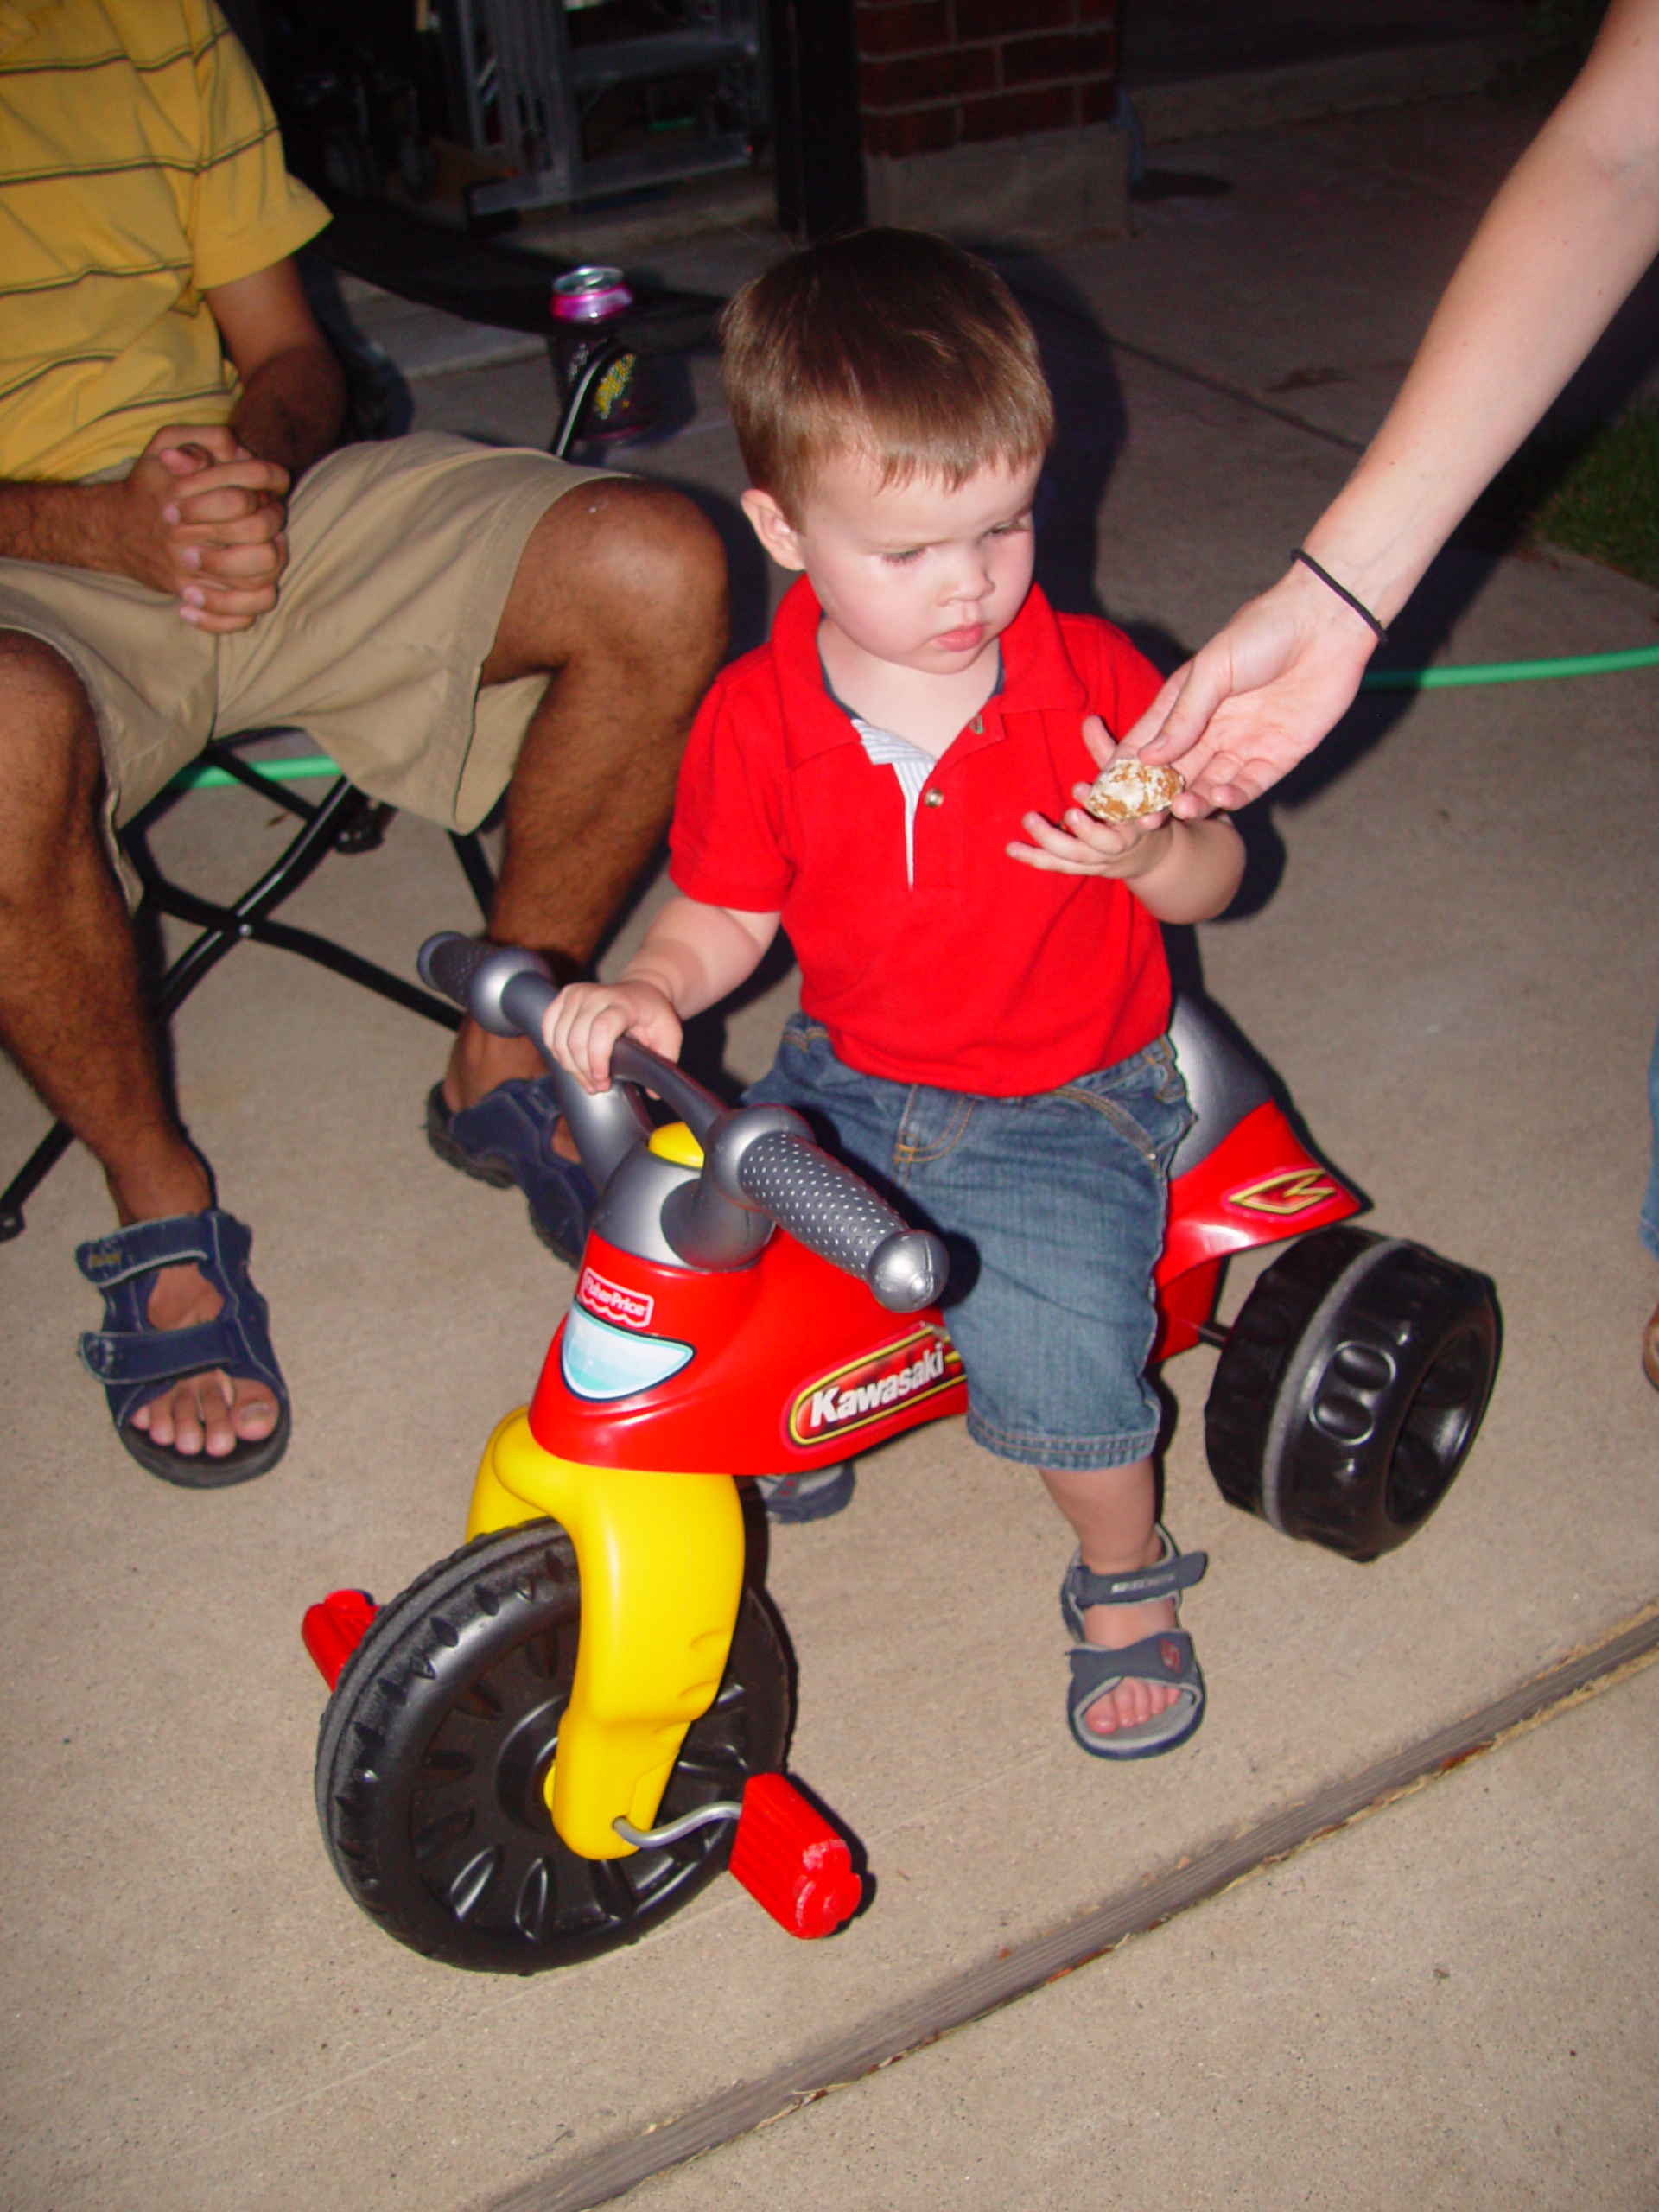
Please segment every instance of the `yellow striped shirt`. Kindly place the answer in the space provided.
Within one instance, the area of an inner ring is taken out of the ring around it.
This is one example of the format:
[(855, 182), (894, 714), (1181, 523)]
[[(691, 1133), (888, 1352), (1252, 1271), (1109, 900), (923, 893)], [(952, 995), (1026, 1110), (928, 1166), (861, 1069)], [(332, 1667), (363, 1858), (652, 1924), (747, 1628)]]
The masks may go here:
[(240, 388), (202, 294), (283, 260), (326, 225), (328, 211), (284, 169), (276, 123), (258, 79), (213, 0), (0, 0), (0, 478), (67, 481), (134, 457), (166, 423), (226, 422)]

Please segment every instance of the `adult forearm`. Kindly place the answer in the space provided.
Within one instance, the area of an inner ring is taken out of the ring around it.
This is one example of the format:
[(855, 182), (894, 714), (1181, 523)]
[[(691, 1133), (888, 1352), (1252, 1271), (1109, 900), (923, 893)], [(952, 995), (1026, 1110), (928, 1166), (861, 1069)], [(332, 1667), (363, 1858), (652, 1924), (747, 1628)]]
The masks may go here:
[(346, 404), (345, 379), (332, 350), (321, 342), (289, 347), (263, 361), (248, 378), (232, 417), (231, 429), (248, 450), (285, 468), (294, 481), (336, 443), (344, 423)]
[(1602, 48), (1500, 190), (1445, 293), (1397, 400), (1349, 484), (1306, 537), (1307, 548), (1386, 623), (1394, 618), (1461, 518), (1556, 398), (1659, 248), (1659, 138), (1651, 111), (1659, 100), (1659, 10), (1644, 0), (1611, 12)]
[(0, 557), (121, 572), (111, 528), (111, 486), (93, 484), (59, 484), (10, 480), (0, 483)]
[[(1307, 553), (1384, 626), (1393, 620), (1463, 515), (1551, 404), (1659, 247), (1659, 0), (1613, 0), (1588, 62), (1493, 202), (1446, 290), (1396, 402), (1348, 484), (1305, 537)], [(1152, 760), (1181, 760), (1190, 784), (1175, 809), (1185, 817), (1256, 798), (1318, 744), (1352, 702), (1376, 639), (1366, 620), (1300, 563), (1234, 616), (1166, 685), (1124, 741)]]
[(244, 452), (229, 427), (183, 422), (158, 430), (124, 477), (105, 482), (63, 485), (26, 481), (0, 483), (0, 556), (118, 575), (178, 600), (182, 617), (214, 630), (243, 626), (271, 603), (285, 553), (280, 534), (289, 476), (281, 464)]

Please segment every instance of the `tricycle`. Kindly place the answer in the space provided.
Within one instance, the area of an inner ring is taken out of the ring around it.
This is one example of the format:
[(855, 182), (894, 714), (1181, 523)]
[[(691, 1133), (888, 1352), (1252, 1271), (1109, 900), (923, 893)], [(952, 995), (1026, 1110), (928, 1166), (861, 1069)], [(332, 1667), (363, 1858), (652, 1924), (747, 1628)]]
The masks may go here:
[[(745, 1576), (744, 1479), (825, 1469), (966, 1406), (966, 1385), (943, 1311), (946, 1255), (779, 1107), (730, 1108), (677, 1066), (625, 1038), (615, 1047), (612, 1089), (591, 1095), (556, 1066), (551, 1080), (599, 1200), (575, 1288), (530, 1403), (501, 1421), (482, 1455), (462, 1548), (379, 1607), (362, 1591), (339, 1590), (307, 1613), (304, 1638), (332, 1690), (321, 1722), (315, 1782), (327, 1851), (348, 1892), (387, 1932), (419, 1952), (463, 1968), (524, 1973), (575, 1963), (643, 1936), (728, 1868), (792, 1934), (827, 1935), (858, 1908), (862, 1888), (843, 1836), (784, 1773), (791, 1716), (791, 1671), (775, 1618)], [(1180, 1000), (1171, 1033), (1197, 1118), (1173, 1160), (1166, 1247), (1155, 1278), (1160, 1360), (1206, 1341), (1221, 1348), (1205, 1413), (1205, 1453), (1224, 1497), (1283, 1532), (1365, 1562), (1404, 1542), (1445, 1497), (1478, 1430), (1497, 1369), (1499, 1325), (1491, 1284), (1414, 1243), (1356, 1225), (1360, 1199), (1302, 1143), (1262, 1068), (1200, 1001)], [(420, 973), (494, 1033), (536, 1038), (556, 988), (535, 955), (444, 934), (422, 948)], [(1294, 1237), (1255, 1282), (1230, 1327), (1214, 1319), (1222, 1270), (1230, 1255)]]

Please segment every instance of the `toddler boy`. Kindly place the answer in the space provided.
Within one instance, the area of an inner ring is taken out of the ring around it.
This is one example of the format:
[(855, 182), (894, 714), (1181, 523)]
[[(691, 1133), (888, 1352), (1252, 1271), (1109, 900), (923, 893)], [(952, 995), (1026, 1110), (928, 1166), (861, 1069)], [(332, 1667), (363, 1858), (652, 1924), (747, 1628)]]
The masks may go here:
[(1102, 1758), (1148, 1756), (1185, 1740), (1202, 1719), (1205, 1685), (1175, 1607), (1205, 1562), (1180, 1554), (1154, 1516), (1158, 1406), (1143, 1377), (1155, 1325), (1150, 1279), (1163, 1241), (1167, 1163), (1191, 1120), (1166, 1034), (1171, 995), (1159, 924), (1207, 918), (1230, 902), (1243, 870), (1243, 844), (1224, 818), (1096, 823), (1077, 802), (1160, 687), (1160, 675), (1103, 620), (1056, 615), (1033, 584), (1033, 501), (1055, 425), (1033, 332), (988, 266), (933, 237), (876, 229), (807, 249), (745, 287), (723, 317), (724, 379), (751, 484), (742, 506), (768, 553), (802, 577), (780, 605), (768, 644), (723, 671), (700, 714), (683, 767), (671, 836), (673, 899), (617, 982), (567, 988), (548, 1017), (549, 1048), (591, 1089), (607, 1084), (611, 1046), (624, 1032), (675, 1058), (684, 1019), (726, 997), (755, 969), (781, 923), (800, 963), (802, 1006), (753, 1098), (792, 1106), (833, 1130), (841, 1152), (952, 1243), (947, 1319), (969, 1382), (969, 1432), (988, 1451), (1037, 1468), (1079, 1540), (1060, 1601), (1074, 1641), (1067, 1719), (1079, 1745)]

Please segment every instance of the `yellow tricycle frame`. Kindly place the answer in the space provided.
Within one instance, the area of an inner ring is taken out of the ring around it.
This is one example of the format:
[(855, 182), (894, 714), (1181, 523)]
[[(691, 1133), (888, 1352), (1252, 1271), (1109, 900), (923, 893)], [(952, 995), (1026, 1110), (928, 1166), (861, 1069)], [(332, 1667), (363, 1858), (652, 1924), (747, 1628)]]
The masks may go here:
[(736, 1484), (730, 1476), (596, 1467), (561, 1459), (537, 1442), (522, 1408), (499, 1424), (483, 1454), (468, 1515), (467, 1538), (550, 1517), (568, 1533), (577, 1556), (582, 1599), (577, 1662), (546, 1791), (555, 1830), (572, 1851), (592, 1860), (626, 1857), (637, 1848), (616, 1832), (619, 1817), (641, 1831), (651, 1828), (688, 1728), (709, 1708), (726, 1669), (741, 1594), (745, 1537)]

